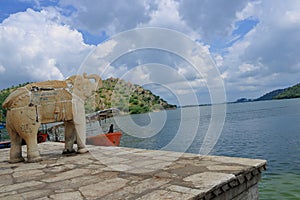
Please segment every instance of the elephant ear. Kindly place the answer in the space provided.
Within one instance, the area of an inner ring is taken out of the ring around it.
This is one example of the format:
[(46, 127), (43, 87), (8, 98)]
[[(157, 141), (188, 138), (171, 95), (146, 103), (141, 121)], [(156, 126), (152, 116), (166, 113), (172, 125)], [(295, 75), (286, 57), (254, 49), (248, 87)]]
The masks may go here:
[(80, 75), (74, 75), (66, 79), (66, 82), (70, 91), (70, 92), (74, 93), (80, 97), (83, 98), (83, 96), (81, 95), (84, 91), (84, 78)]

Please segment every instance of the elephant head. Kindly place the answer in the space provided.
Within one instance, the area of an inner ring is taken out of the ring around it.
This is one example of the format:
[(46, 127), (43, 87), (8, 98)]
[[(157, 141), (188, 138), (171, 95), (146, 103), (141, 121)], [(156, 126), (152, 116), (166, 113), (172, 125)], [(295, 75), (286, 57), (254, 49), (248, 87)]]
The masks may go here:
[(67, 83), (70, 87), (71, 92), (75, 94), (83, 100), (87, 99), (88, 97), (92, 95), (94, 91), (95, 91), (102, 86), (102, 81), (100, 77), (98, 75), (94, 74), (88, 75), (85, 73), (83, 73), (83, 76), (79, 75), (74, 75), (70, 77), (66, 80)]

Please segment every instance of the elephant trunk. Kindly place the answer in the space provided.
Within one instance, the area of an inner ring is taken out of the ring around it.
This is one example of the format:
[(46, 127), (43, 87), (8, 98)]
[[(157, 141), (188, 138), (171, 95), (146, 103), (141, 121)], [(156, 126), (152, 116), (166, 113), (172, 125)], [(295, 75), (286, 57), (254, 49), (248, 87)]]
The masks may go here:
[(103, 87), (102, 86), (102, 79), (96, 74), (92, 74), (88, 75), (85, 73), (83, 73), (83, 77), (86, 79), (94, 79), (96, 84), (97, 84), (97, 88)]
[(74, 75), (66, 79), (66, 80), (67, 85), (69, 83), (73, 85), (75, 84), (75, 80), (76, 81), (78, 82), (79, 80), (81, 84), (82, 80), (82, 76), (78, 75)]

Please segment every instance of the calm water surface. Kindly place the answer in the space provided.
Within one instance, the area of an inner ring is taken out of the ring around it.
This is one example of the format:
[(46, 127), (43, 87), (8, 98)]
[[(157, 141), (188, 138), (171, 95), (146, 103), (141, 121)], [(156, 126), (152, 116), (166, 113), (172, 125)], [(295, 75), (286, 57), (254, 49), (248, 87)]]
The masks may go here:
[[(214, 148), (210, 154), (215, 155), (266, 159), (268, 163), (267, 171), (263, 173), (262, 180), (259, 185), (260, 193), (260, 199), (300, 199), (300, 99), (294, 99), (290, 100), (282, 100), (233, 104), (227, 104), (227, 110), (226, 119), (222, 133)], [(121, 146), (151, 149), (162, 149), (168, 144), (173, 142), (173, 139), (176, 134), (183, 134), (177, 132), (180, 123), (191, 123), (195, 117), (191, 116), (183, 118), (180, 115), (182, 111), (187, 112), (193, 107), (167, 111), (167, 120), (161, 131), (155, 135), (146, 139), (131, 136), (125, 132), (121, 142)], [(209, 124), (210, 118), (210, 106), (200, 107), (201, 116), (197, 134), (192, 143), (188, 145), (187, 152), (198, 153)], [(132, 115), (132, 119), (138, 124), (142, 126), (149, 124), (150, 119), (148, 114)], [(181, 151), (184, 140), (177, 144), (178, 149), (170, 149)]]
[[(226, 118), (223, 130), (214, 148), (210, 153), (212, 155), (266, 159), (268, 163), (267, 166), (267, 171), (263, 172), (262, 179), (259, 184), (260, 194), (260, 199), (267, 200), (276, 199), (287, 199), (300, 200), (300, 99), (292, 99), (290, 100), (282, 100), (233, 104), (228, 104)], [(121, 146), (148, 149), (159, 149), (194, 153), (198, 153), (202, 144), (204, 136), (208, 128), (211, 117), (211, 106), (200, 107), (200, 121), (195, 115), (194, 108), (185, 108), (166, 111), (166, 121), (161, 130), (156, 135), (150, 130), (151, 137), (141, 138), (136, 135), (134, 136), (130, 135), (133, 131), (126, 131), (122, 130), (124, 134), (121, 141)], [(119, 118), (131, 118), (137, 125), (146, 127), (150, 122), (150, 115), (156, 117), (160, 113), (145, 114), (127, 116)], [(102, 124), (103, 132), (107, 131), (111, 121)], [(97, 134), (99, 133), (99, 124), (95, 124), (96, 127), (87, 126), (87, 129), (95, 129)], [(4, 129), (2, 132), (2, 140), (9, 139)], [(186, 124), (185, 129), (180, 132), (180, 124)], [(195, 136), (189, 133), (196, 129)], [(179, 136), (179, 140), (173, 139)], [(184, 113), (184, 117), (180, 116)], [(148, 134), (143, 133), (144, 136)]]

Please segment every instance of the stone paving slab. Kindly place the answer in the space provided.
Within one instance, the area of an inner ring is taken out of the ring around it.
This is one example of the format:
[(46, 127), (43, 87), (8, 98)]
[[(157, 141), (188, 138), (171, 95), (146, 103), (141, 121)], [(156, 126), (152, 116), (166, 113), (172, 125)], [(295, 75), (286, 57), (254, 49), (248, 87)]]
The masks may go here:
[[(202, 156), (194, 154), (173, 152), (126, 148), (122, 147), (102, 147), (88, 146), (90, 152), (85, 154), (74, 154), (66, 156), (61, 154), (64, 144), (49, 142), (39, 144), (41, 154), (43, 161), (36, 163), (20, 163), (12, 164), (8, 163), (9, 153), (9, 149), (0, 149), (0, 199), (39, 199), (43, 200), (54, 199), (133, 199), (216, 199), (225, 195), (233, 194), (231, 199), (241, 194), (246, 190), (256, 185), (260, 178), (262, 171), (266, 169), (266, 161), (264, 160), (211, 156)], [(25, 146), (23, 146), (23, 155), (26, 156)]]

